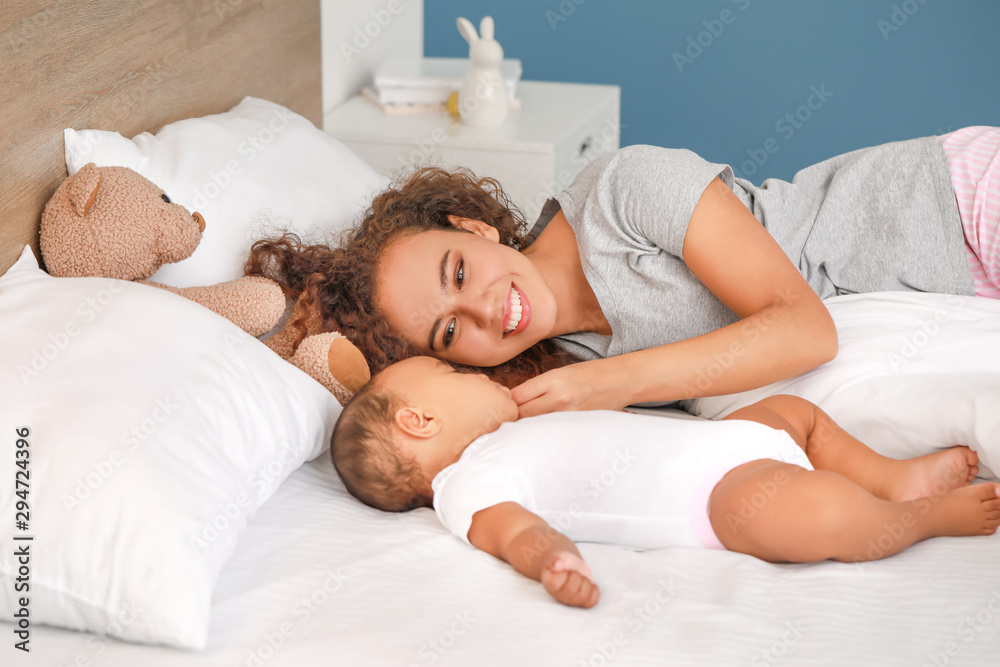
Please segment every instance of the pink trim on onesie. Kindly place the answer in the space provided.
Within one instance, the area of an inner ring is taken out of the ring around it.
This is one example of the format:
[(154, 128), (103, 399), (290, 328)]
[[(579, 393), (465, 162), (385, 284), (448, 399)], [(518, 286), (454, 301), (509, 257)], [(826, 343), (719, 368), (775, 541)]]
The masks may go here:
[(967, 254), (972, 272), (977, 296), (1000, 299), (1000, 127), (975, 126), (961, 129), (940, 137), (947, 158), (965, 237)]

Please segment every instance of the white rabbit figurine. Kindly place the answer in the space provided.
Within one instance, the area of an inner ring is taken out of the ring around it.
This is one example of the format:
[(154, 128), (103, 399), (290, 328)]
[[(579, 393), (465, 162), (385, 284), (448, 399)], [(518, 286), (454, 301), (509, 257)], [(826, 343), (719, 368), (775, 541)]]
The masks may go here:
[(510, 99), (506, 84), (500, 70), (500, 66), (503, 60), (503, 51), (500, 45), (494, 38), (494, 23), (492, 17), (486, 16), (481, 20), (479, 36), (471, 22), (465, 18), (459, 17), (457, 23), (459, 31), (470, 45), (470, 68), (459, 90), (458, 103), (460, 116), (463, 123), (470, 126), (483, 128), (500, 126), (505, 120), (510, 110)]

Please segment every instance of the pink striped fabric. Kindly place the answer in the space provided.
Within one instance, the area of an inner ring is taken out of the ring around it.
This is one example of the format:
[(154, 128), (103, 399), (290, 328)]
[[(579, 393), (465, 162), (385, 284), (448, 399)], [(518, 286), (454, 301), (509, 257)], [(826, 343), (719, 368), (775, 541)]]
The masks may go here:
[(967, 252), (975, 283), (975, 295), (1000, 299), (1000, 127), (973, 126), (941, 136), (947, 159), (965, 236)]

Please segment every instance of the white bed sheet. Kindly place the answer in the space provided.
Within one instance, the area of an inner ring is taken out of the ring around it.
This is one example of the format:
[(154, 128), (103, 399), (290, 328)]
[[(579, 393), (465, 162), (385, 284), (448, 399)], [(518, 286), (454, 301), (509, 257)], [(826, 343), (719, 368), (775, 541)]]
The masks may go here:
[[(600, 603), (592, 610), (571, 609), (554, 602), (538, 584), (451, 536), (426, 509), (399, 516), (366, 508), (346, 493), (325, 455), (296, 471), (252, 520), (215, 588), (208, 648), (199, 654), (135, 645), (60, 629), (33, 627), (31, 656), (6, 648), (16, 664), (130, 667), (134, 665), (302, 666), (323, 665), (693, 665), (1000, 665), (1000, 535), (926, 540), (889, 559), (861, 564), (772, 565), (741, 554), (700, 549), (671, 549), (641, 553), (600, 545), (579, 545), (603, 590)], [(913, 456), (959, 441), (978, 447), (995, 471), (1000, 453), (1000, 302), (929, 295), (884, 294), (833, 299), (828, 302), (842, 336), (839, 361), (757, 393), (801, 393), (827, 408), (836, 419), (888, 455)], [(723, 414), (759, 397), (753, 392), (700, 402), (702, 414)]]
[(937, 539), (921, 543), (891, 559), (863, 564), (772, 565), (741, 554), (697, 549), (672, 549), (641, 553), (587, 543), (580, 546), (602, 587), (602, 601), (592, 610), (567, 609), (550, 599), (540, 585), (519, 575), (505, 564), (458, 541), (439, 525), (430, 509), (392, 516), (367, 508), (347, 495), (325, 456), (296, 471), (252, 521), (215, 589), (208, 648), (202, 654), (135, 645), (85, 634), (42, 627), (33, 628), (31, 657), (22, 664), (132, 666), (395, 665), (772, 665), (1000, 665), (1000, 536)]

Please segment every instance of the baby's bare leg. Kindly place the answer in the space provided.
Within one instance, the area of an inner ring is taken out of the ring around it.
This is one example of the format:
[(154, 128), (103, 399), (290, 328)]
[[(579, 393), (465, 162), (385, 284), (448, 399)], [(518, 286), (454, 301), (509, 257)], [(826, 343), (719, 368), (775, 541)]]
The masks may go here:
[(978, 472), (978, 455), (967, 447), (955, 447), (928, 455), (902, 461), (881, 456), (843, 430), (823, 411), (805, 399), (789, 395), (776, 395), (729, 414), (725, 419), (745, 419), (787, 431), (804, 450), (815, 469), (836, 472), (852, 480), (879, 498), (900, 501), (935, 495), (941, 495), (970, 483)]
[(764, 458), (744, 464), (729, 472), (716, 486), (710, 498), (710, 519), (718, 538), (727, 549), (749, 554), (772, 562), (808, 562), (829, 559), (847, 562), (879, 559), (899, 552), (918, 541), (937, 536), (989, 535), (994, 533), (1000, 523), (1000, 484), (992, 483), (954, 489), (944, 495), (899, 502), (880, 499), (838, 473), (820, 470), (810, 471), (798, 466)]

